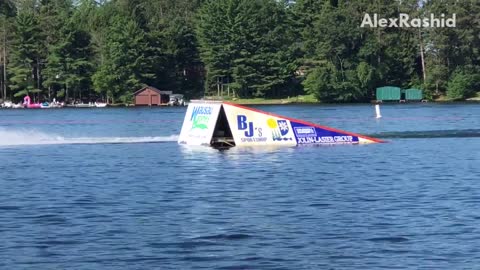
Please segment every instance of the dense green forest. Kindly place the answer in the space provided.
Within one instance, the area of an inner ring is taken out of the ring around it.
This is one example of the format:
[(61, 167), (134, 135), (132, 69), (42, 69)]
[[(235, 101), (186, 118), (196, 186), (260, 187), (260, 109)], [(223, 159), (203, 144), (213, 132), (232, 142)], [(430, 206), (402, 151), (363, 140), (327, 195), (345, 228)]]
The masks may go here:
[[(323, 102), (358, 102), (372, 99), (376, 87), (390, 85), (422, 88), (428, 98), (446, 96), (452, 99), (465, 99), (480, 90), (480, 1), (474, 0), (391, 0), (163, 0), (0, 0), (0, 98), (18, 100), (28, 93), (37, 101), (53, 100), (81, 100), (88, 101), (100, 98), (112, 103), (130, 102), (135, 91), (146, 85), (185, 94), (189, 98), (219, 95), (244, 98), (259, 97), (272, 98), (311, 94)], [(413, 17), (422, 17), (431, 14), (456, 14), (456, 28), (381, 28), (359, 27), (366, 13), (392, 19), (403, 12)]]

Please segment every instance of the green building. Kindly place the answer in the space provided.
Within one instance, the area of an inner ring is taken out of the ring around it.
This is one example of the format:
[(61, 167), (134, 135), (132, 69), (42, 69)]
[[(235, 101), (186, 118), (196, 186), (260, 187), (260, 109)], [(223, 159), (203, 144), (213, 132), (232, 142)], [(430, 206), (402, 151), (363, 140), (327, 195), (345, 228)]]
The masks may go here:
[(389, 86), (383, 86), (385, 87), (380, 87), (376, 89), (376, 100), (381, 101), (399, 101), (401, 98), (401, 90), (399, 87)]
[(411, 88), (409, 89), (404, 90), (405, 94), (405, 100), (410, 101), (419, 101), (423, 100), (423, 91), (419, 89)]
[(376, 89), (376, 100), (379, 101), (423, 101), (423, 90), (414, 88), (404, 89), (399, 88), (401, 87), (389, 86), (383, 86), (385, 87), (380, 87)]

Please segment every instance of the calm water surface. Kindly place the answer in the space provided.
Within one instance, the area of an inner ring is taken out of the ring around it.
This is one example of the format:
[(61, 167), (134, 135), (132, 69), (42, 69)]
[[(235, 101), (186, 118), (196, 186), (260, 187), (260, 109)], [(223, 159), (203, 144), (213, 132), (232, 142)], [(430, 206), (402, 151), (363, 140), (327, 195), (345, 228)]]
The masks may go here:
[(479, 269), (480, 258), (480, 104), (403, 104), (382, 106), (383, 118), (376, 120), (372, 105), (292, 106), (258, 106), (261, 109), (350, 131), (386, 138), (389, 143), (376, 145), (253, 149), (234, 148), (222, 152), (204, 147), (190, 148), (176, 144), (186, 108), (65, 109), (53, 110), (0, 110), (0, 269)]

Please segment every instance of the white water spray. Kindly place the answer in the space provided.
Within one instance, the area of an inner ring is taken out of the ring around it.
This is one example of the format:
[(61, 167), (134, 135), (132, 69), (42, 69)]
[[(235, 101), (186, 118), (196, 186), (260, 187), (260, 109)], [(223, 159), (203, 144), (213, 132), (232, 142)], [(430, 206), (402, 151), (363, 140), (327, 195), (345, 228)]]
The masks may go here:
[(71, 144), (107, 144), (122, 143), (126, 144), (131, 143), (144, 143), (167, 142), (177, 141), (179, 135), (147, 137), (65, 137), (54, 134), (50, 134), (33, 130), (12, 130), (0, 129), (0, 146), (11, 146), (34, 145), (48, 145)]

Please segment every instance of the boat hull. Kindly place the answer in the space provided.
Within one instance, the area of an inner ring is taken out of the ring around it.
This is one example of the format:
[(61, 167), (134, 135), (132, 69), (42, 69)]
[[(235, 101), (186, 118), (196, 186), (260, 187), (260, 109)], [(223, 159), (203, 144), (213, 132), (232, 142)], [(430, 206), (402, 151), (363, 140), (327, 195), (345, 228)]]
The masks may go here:
[(197, 101), (189, 104), (178, 143), (190, 145), (209, 145), (214, 146), (218, 143), (222, 146), (264, 146), (268, 145), (279, 146), (325, 145), (380, 143), (384, 141), (378, 139), (321, 125), (270, 113), (239, 105), (226, 102)]

